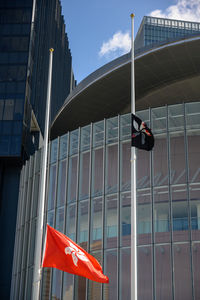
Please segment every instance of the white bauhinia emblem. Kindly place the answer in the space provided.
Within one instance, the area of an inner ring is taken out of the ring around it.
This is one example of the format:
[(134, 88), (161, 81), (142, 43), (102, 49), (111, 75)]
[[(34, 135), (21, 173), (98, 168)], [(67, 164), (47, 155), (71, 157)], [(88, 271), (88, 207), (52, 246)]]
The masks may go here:
[(77, 266), (78, 260), (79, 259), (83, 261), (89, 261), (89, 260), (86, 256), (83, 251), (82, 251), (72, 243), (69, 241), (70, 246), (65, 248), (65, 254), (67, 255), (71, 255), (73, 260), (73, 264), (74, 262), (75, 266)]

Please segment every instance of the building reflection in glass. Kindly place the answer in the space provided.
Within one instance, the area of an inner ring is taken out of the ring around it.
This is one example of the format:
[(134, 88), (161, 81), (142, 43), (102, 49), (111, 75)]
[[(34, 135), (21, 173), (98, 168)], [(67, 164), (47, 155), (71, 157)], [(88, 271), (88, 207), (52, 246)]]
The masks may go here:
[[(45, 215), (49, 224), (57, 228), (79, 244), (98, 259), (111, 282), (106, 286), (80, 277), (54, 270), (44, 269), (43, 276), (41, 299), (57, 299), (84, 300), (94, 299), (105, 300), (114, 299), (119, 300), (130, 299), (130, 250), (131, 228), (131, 185), (130, 154), (131, 150), (130, 141), (130, 114), (98, 122), (71, 132), (51, 142), (48, 188), (48, 192)], [(184, 300), (200, 298), (200, 290), (199, 286), (200, 274), (198, 267), (200, 263), (200, 202), (200, 102), (154, 108), (138, 112), (139, 116), (152, 128), (155, 135), (155, 147), (151, 153), (137, 149), (137, 210), (138, 222), (137, 226), (138, 240), (138, 298), (144, 300), (160, 300), (177, 299)], [(30, 167), (28, 162), (23, 170), (20, 188), (21, 217), (17, 227), (17, 233), (19, 240), (14, 272), (16, 292), (22, 294), (23, 285), (31, 286), (31, 272), (33, 265), (33, 242), (27, 242), (26, 237), (29, 225), (34, 236), (37, 217), (37, 193), (39, 189), (39, 167), (40, 151), (32, 159), (31, 164), (35, 165), (32, 175), (28, 176)], [(31, 213), (27, 215), (24, 204), (26, 200), (32, 208)]]

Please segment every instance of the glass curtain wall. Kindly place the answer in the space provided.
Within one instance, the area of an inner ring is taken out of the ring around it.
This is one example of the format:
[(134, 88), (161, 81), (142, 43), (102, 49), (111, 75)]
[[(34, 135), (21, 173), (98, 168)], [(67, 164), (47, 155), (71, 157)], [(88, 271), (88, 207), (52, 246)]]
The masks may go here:
[[(52, 226), (65, 234), (98, 259), (111, 282), (107, 285), (95, 282), (54, 269), (44, 268), (43, 273), (41, 299), (87, 300), (92, 299), (105, 300), (114, 299), (119, 300), (130, 299), (130, 280), (131, 196), (130, 192), (131, 186), (130, 154), (131, 150), (130, 135), (130, 113), (98, 122), (73, 131), (51, 142), (49, 156), (47, 197), (45, 215), (45, 220)], [(200, 144), (200, 102), (160, 107), (138, 112), (137, 115), (151, 127), (155, 137), (155, 146), (152, 152), (137, 150), (137, 172), (138, 260), (138, 294), (140, 299), (147, 300), (152, 299), (163, 300), (174, 299), (178, 300), (199, 299), (200, 295), (199, 281), (200, 277), (199, 265), (200, 255)], [(14, 299), (20, 299), (30, 296), (33, 267), (34, 240), (37, 217), (37, 200), (40, 172), (39, 168), (40, 152), (37, 152), (25, 166), (21, 176), (20, 194), (13, 275), (12, 294)]]

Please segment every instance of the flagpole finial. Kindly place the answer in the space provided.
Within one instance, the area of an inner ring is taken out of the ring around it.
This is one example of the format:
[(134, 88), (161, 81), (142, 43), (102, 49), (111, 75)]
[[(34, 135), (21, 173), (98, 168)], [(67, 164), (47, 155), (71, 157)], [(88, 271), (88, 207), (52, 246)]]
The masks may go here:
[(52, 52), (55, 50), (52, 48), (50, 48), (49, 51)]
[(134, 18), (135, 16), (135, 14), (133, 12), (130, 16), (132, 17), (130, 18)]

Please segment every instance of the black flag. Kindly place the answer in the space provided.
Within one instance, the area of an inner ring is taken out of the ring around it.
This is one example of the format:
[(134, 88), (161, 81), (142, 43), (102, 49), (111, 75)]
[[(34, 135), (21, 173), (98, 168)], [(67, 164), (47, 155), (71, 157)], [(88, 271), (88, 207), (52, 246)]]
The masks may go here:
[(147, 127), (146, 123), (142, 122), (142, 120), (133, 114), (132, 115), (132, 124), (131, 129), (132, 127), (132, 133), (131, 137), (132, 141), (132, 146), (134, 146), (134, 147), (148, 151), (152, 150), (152, 149), (154, 145), (154, 137), (152, 133), (150, 128)]

